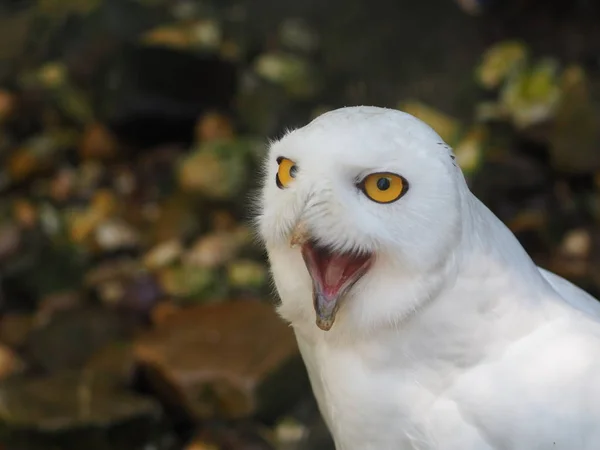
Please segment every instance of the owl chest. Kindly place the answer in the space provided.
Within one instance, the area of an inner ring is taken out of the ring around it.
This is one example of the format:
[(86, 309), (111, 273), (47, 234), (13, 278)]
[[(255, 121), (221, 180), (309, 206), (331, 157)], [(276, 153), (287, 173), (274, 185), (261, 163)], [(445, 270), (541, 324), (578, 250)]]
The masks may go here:
[[(402, 449), (434, 449), (426, 444), (427, 426), (418, 416), (411, 405), (416, 405), (423, 395), (416, 383), (403, 383), (401, 370), (389, 367), (378, 370), (371, 367), (357, 354), (350, 352), (334, 351), (326, 346), (315, 346), (298, 341), (310, 378), (313, 390), (323, 417), (335, 440), (337, 450)], [(422, 443), (413, 446), (415, 440)]]
[(488, 450), (492, 449), (476, 428), (465, 419), (457, 406), (457, 402), (446, 393), (447, 389), (440, 386), (439, 380), (429, 372), (393, 356), (399, 353), (397, 349), (378, 353), (377, 349), (366, 349), (368, 356), (362, 351), (348, 351), (323, 344), (313, 344), (298, 337), (299, 345), (321, 413), (330, 430), (336, 445), (336, 450)]

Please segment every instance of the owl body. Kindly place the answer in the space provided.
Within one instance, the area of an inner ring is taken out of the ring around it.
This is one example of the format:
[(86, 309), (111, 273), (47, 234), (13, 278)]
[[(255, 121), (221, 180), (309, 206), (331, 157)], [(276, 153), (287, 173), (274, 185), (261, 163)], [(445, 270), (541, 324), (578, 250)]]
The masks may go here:
[(267, 160), (258, 226), (268, 253), (274, 283), (281, 300), (278, 312), (294, 329), (319, 407), (339, 450), (543, 450), (600, 449), (600, 344), (600, 302), (560, 277), (537, 267), (510, 231), (469, 190), (450, 150), (430, 127), (402, 112), (370, 107), (353, 107), (333, 111), (272, 144)]

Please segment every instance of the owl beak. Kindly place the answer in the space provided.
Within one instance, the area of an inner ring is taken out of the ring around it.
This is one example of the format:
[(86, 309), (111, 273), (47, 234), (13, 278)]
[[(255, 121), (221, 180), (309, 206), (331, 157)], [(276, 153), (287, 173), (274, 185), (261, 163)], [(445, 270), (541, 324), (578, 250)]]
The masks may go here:
[(299, 222), (294, 229), (291, 236), (290, 243), (290, 247), (295, 248), (301, 247), (310, 240), (310, 236), (307, 226), (306, 226), (305, 222)]
[(305, 263), (312, 280), (313, 290), (313, 304), (316, 315), (316, 324), (320, 329), (327, 331), (331, 329), (335, 321), (337, 313), (344, 299), (355, 284), (368, 270), (373, 260), (372, 255), (368, 254), (357, 255), (353, 254), (336, 253), (326, 248), (320, 247), (309, 240), (303, 243), (301, 247), (301, 252)]

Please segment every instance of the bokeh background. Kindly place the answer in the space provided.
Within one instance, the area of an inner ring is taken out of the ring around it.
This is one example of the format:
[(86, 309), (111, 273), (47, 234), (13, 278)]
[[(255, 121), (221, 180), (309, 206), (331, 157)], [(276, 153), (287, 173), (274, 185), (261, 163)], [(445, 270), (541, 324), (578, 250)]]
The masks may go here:
[(249, 206), (267, 141), (329, 109), (347, 105), (369, 104), (403, 109), (425, 120), (452, 146), (474, 192), (511, 228), (537, 262), (598, 295), (600, 291), (600, 176), (600, 3), (593, 0), (276, 0), (3, 0), (0, 11), (0, 450), (334, 450), (320, 419), (290, 329), (277, 318), (264, 253), (253, 239)]

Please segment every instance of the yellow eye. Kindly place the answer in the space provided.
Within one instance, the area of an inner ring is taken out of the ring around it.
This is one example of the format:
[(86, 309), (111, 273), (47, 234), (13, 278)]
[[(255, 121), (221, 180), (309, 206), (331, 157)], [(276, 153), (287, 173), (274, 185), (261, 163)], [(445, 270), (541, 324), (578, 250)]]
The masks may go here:
[(298, 169), (295, 163), (287, 158), (280, 157), (276, 160), (279, 166), (278, 171), (276, 177), (276, 183), (278, 187), (282, 189), (287, 187), (295, 177)]
[(378, 203), (390, 203), (399, 199), (408, 189), (408, 184), (407, 180), (400, 176), (392, 173), (387, 173), (374, 173), (367, 176), (359, 185), (367, 197)]

